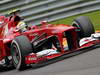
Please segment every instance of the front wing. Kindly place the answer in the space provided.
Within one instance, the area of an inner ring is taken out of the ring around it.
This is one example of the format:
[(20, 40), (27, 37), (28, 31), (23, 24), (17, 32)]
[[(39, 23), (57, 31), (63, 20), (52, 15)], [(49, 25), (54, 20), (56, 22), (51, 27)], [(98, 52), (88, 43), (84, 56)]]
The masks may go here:
[(76, 52), (77, 51), (83, 50), (87, 48), (89, 48), (96, 45), (100, 44), (100, 33), (99, 32), (94, 34), (93, 34), (89, 37), (84, 38), (80, 40), (79, 45), (80, 43), (80, 48), (79, 48), (75, 50), (68, 50), (64, 52), (59, 52), (55, 49), (54, 48), (52, 49), (48, 49), (41, 51), (37, 53), (31, 53), (27, 56), (25, 58), (25, 63), (28, 64), (34, 64), (44, 62), (48, 60), (56, 58), (66, 54), (66, 55), (72, 53)]

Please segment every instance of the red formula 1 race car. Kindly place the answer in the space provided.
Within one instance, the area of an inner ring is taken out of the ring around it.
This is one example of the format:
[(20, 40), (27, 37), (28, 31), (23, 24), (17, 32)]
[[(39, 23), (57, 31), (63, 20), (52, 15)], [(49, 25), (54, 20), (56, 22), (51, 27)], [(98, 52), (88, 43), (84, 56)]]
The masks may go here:
[[(16, 23), (14, 23), (20, 19), (21, 18), (14, 16), (10, 17), (0, 16), (0, 62), (1, 66), (7, 66), (11, 65), (15, 67), (17, 70), (21, 70), (25, 68), (27, 66), (33, 64), (37, 64), (38, 66), (38, 63), (45, 62), (48, 60), (55, 59), (53, 58), (59, 57), (65, 54), (68, 55), (66, 54), (72, 53), (76, 51), (80, 51), (81, 49), (90, 47), (97, 44), (100, 44), (100, 33), (95, 33), (94, 28), (91, 22), (88, 17), (82, 16), (75, 19), (71, 27), (71, 25), (60, 24), (58, 25), (49, 24), (44, 21), (42, 22), (40, 26), (36, 26), (26, 27), (26, 30), (24, 31), (21, 30), (21, 28), (17, 28)], [(22, 22), (21, 24), (23, 24)]]

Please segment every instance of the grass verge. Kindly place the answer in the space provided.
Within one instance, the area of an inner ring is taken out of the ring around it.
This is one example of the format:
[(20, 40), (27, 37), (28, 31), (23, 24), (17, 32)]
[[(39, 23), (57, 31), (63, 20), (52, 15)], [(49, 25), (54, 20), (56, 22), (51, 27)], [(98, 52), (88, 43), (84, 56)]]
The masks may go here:
[(100, 30), (100, 10), (95, 11), (86, 13), (73, 16), (62, 19), (55, 21), (49, 23), (54, 24), (70, 24), (70, 26), (72, 22), (76, 17), (81, 16), (88, 16), (90, 18), (94, 25), (95, 29), (96, 30)]

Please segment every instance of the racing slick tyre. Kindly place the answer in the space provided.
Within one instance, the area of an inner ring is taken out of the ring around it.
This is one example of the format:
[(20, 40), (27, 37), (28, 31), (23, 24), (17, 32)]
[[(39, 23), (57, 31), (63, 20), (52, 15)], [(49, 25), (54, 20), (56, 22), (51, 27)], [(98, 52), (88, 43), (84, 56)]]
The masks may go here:
[(81, 16), (77, 18), (73, 21), (72, 25), (75, 27), (77, 27), (76, 31), (78, 31), (78, 34), (80, 38), (88, 37), (92, 35), (91, 34), (95, 33), (95, 31), (92, 23), (89, 18), (90, 17), (85, 16)]
[(32, 46), (29, 40), (26, 36), (19, 36), (15, 38), (12, 42), (11, 47), (11, 51), (12, 59), (14, 67), (18, 70), (24, 70), (26, 67), (25, 60), (25, 56), (26, 56), (30, 53), (32, 53)]

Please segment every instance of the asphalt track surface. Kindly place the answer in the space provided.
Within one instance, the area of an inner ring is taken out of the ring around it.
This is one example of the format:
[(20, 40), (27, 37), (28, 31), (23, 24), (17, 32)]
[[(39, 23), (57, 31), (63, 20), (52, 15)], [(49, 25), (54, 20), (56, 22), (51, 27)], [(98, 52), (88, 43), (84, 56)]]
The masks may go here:
[(36, 68), (32, 68), (22, 71), (13, 70), (0, 72), (0, 75), (100, 75), (100, 46), (99, 48), (95, 48), (92, 50), (88, 49), (89, 51), (76, 53), (74, 57), (74, 53), (72, 57), (66, 56), (61, 57), (63, 58), (59, 58), (59, 60), (56, 59), (56, 61), (52, 60), (54, 62), (49, 61), (49, 64), (41, 66), (41, 67)]

